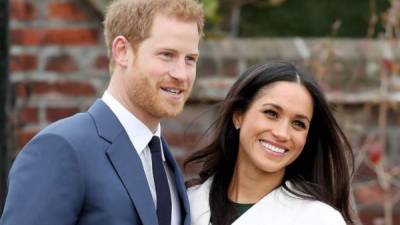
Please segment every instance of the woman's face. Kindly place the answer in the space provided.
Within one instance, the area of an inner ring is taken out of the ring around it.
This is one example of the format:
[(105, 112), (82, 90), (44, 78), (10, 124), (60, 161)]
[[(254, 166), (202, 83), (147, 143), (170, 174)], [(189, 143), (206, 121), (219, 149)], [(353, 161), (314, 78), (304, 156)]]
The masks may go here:
[(305, 87), (293, 82), (278, 81), (268, 85), (262, 88), (248, 108), (246, 112), (234, 114), (233, 121), (236, 127), (240, 126), (240, 135), (237, 168), (243, 169), (248, 173), (276, 174), (281, 178), (284, 174), (285, 168), (295, 160), (299, 156), (302, 151), (306, 141), (313, 113), (313, 101), (311, 96)]

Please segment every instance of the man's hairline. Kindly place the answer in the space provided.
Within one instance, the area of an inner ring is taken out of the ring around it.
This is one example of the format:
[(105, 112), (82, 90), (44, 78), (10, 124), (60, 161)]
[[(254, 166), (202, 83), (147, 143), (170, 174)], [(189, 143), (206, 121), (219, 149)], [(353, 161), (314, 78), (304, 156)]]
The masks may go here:
[[(136, 43), (134, 43), (129, 40), (123, 35), (118, 35), (114, 38), (113, 42), (118, 36), (123, 36), (128, 42), (133, 51), (134, 54), (137, 54), (137, 52), (141, 44), (146, 40), (151, 37), (153, 26), (154, 28), (154, 22), (156, 17), (158, 16), (162, 16), (171, 20), (174, 20), (185, 23), (193, 23), (196, 25), (197, 29), (197, 34), (199, 37), (199, 41), (200, 41), (203, 35), (200, 33), (200, 29), (196, 21), (197, 20), (185, 20), (176, 16), (172, 15), (168, 15), (167, 13), (161, 11), (155, 13), (152, 19), (151, 24), (149, 27), (148, 32), (143, 39)], [(112, 70), (113, 72), (115, 68), (115, 67), (115, 61)], [(197, 56), (201, 55), (200, 54), (199, 50), (197, 53)], [(112, 57), (113, 57), (112, 53), (111, 56)], [(111, 75), (113, 74), (112, 72)]]

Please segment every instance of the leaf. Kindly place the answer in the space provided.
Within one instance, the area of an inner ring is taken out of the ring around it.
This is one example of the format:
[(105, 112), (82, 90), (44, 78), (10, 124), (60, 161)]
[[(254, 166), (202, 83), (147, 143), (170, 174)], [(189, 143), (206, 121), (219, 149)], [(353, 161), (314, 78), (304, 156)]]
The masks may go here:
[(219, 20), (218, 10), (219, 8), (219, 1), (217, 0), (202, 0), (203, 7), (206, 19), (209, 22), (213, 23), (217, 23)]

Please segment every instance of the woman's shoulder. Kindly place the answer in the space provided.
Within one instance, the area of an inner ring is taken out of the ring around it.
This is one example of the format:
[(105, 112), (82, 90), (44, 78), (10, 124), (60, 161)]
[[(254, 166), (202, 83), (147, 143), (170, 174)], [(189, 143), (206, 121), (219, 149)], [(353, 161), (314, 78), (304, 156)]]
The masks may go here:
[(311, 218), (314, 224), (339, 225), (346, 225), (346, 223), (343, 217), (340, 212), (331, 206), (327, 204), (320, 201), (314, 200), (304, 200), (304, 203), (302, 209), (302, 214), (301, 214), (298, 219), (300, 225), (302, 220), (303, 221), (305, 222), (310, 220)]
[(297, 215), (296, 224), (301, 224), (318, 225), (322, 224), (327, 225), (347, 225), (343, 217), (340, 212), (331, 206), (327, 204), (320, 201), (315, 200), (301, 199), (302, 200), (297, 199), (297, 201), (301, 201), (301, 204), (298, 204), (298, 211)]
[(194, 225), (205, 225), (209, 224), (210, 218), (209, 196), (211, 184), (212, 184), (212, 178), (210, 178), (201, 184), (190, 187), (187, 191), (190, 205), (191, 219), (192, 220), (191, 224)]
[(281, 194), (284, 194), (288, 204), (290, 202), (292, 206), (296, 206), (299, 213), (297, 218), (298, 224), (302, 224), (308, 222), (309, 225), (312, 218), (312, 224), (340, 225), (345, 225), (346, 223), (342, 215), (338, 210), (331, 206), (323, 202), (316, 200), (306, 199), (295, 196), (282, 188), (281, 189)]
[(204, 195), (204, 194), (208, 195), (209, 193), (212, 182), (212, 177), (211, 177), (207, 179), (207, 180), (200, 184), (192, 186), (187, 189), (187, 192), (190, 198), (192, 195), (192, 197), (200, 195)]
[(255, 225), (260, 225), (267, 220), (272, 224), (281, 225), (301, 225), (305, 224), (310, 225), (346, 225), (346, 224), (341, 214), (334, 208), (320, 201), (305, 199), (293, 194), (282, 187), (279, 187), (262, 199), (235, 221), (234, 225), (246, 225), (250, 224)]

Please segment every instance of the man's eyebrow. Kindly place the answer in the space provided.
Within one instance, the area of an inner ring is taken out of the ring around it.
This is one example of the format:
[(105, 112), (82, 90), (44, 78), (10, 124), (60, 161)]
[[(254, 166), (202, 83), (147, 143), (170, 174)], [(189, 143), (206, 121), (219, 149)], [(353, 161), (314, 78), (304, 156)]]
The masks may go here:
[[(164, 51), (179, 52), (175, 49), (174, 49), (166, 47), (162, 47), (158, 50), (160, 51)], [(188, 55), (199, 56), (199, 54), (200, 54), (198, 50), (194, 50), (193, 52), (188, 53)]]

